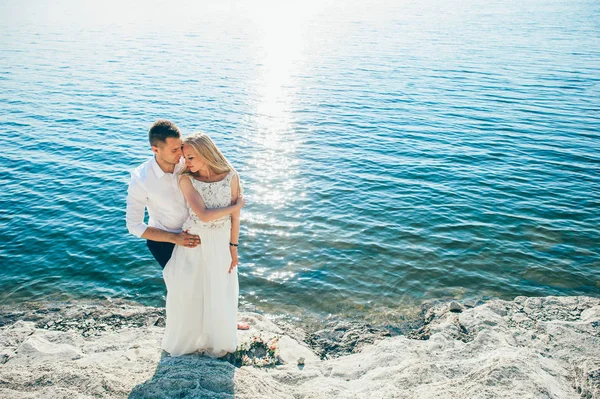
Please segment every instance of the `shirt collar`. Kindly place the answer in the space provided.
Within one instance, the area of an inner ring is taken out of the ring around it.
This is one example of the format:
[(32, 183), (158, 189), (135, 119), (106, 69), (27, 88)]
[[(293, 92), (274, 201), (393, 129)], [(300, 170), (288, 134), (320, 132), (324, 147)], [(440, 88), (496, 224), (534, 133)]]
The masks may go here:
[[(155, 156), (153, 156), (151, 160), (151, 166), (154, 173), (158, 179), (162, 178), (166, 173), (161, 169), (156, 160)], [(177, 174), (180, 171), (185, 167), (185, 161), (182, 156), (180, 160), (179, 164), (175, 165), (174, 171), (173, 175)]]
[(153, 156), (151, 160), (151, 163), (152, 169), (157, 178), (162, 178), (165, 174), (160, 167), (157, 162), (155, 156)]

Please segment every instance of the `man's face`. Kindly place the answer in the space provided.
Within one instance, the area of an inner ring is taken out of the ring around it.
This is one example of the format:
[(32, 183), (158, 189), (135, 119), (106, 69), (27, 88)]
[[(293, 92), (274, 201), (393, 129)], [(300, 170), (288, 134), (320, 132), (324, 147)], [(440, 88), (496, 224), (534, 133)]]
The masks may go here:
[(169, 164), (178, 164), (182, 156), (182, 141), (180, 138), (176, 138), (168, 137), (165, 142), (166, 143), (159, 142), (157, 146), (152, 146), (152, 151), (156, 154), (157, 158), (159, 158), (163, 161)]

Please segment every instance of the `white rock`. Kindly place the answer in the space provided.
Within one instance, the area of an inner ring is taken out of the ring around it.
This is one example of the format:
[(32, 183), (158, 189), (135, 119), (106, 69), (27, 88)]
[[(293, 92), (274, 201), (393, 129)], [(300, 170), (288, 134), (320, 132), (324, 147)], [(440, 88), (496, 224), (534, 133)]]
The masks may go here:
[[(321, 361), (306, 345), (283, 334), (282, 330), (265, 317), (254, 314), (242, 314), (243, 319), (251, 324), (251, 330), (238, 332), (240, 340), (259, 333), (266, 337), (280, 335), (280, 352), (287, 364), (275, 368), (263, 369), (248, 367), (237, 368), (224, 361), (193, 355), (171, 358), (161, 353), (160, 344), (164, 328), (150, 327), (120, 329), (85, 338), (72, 331), (51, 331), (35, 328), (34, 323), (20, 322), (0, 328), (0, 350), (11, 357), (0, 368), (0, 398), (54, 398), (83, 397), (124, 398), (177, 397), (183, 393), (189, 397), (310, 399), (315, 398), (555, 398), (600, 398), (598, 379), (600, 371), (600, 338), (598, 334), (600, 319), (600, 299), (585, 297), (565, 297), (531, 298), (519, 297), (514, 302), (494, 301), (458, 313), (444, 312), (448, 304), (432, 311), (427, 327), (431, 334), (425, 341), (398, 336), (381, 340), (352, 355)], [(136, 316), (146, 308), (126, 307), (121, 311)], [(573, 308), (582, 311), (579, 319), (572, 317)], [(304, 358), (306, 367), (298, 367), (298, 358)]]

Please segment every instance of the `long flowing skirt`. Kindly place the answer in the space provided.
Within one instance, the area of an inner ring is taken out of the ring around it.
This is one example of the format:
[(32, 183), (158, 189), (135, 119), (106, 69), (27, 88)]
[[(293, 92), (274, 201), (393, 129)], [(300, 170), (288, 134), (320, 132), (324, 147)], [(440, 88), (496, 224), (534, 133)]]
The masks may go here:
[(196, 228), (189, 233), (200, 235), (201, 245), (195, 248), (176, 246), (171, 258), (165, 267), (163, 274), (167, 288), (166, 313), (166, 327), (161, 347), (172, 356), (177, 356), (198, 351), (211, 356), (222, 356), (237, 349), (237, 314), (239, 289), (237, 267), (230, 273), (231, 256), (229, 246), (231, 224), (227, 222), (224, 226), (216, 228)]

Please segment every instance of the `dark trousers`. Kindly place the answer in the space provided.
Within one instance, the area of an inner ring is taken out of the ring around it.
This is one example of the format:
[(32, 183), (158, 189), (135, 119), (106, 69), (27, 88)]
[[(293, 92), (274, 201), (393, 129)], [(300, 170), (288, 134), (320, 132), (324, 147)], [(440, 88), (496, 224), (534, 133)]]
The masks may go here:
[(166, 265), (171, 257), (175, 244), (166, 242), (159, 242), (147, 240), (146, 244), (148, 248), (156, 260), (161, 266), (163, 270)]

